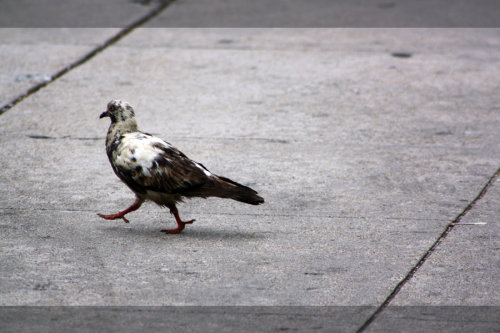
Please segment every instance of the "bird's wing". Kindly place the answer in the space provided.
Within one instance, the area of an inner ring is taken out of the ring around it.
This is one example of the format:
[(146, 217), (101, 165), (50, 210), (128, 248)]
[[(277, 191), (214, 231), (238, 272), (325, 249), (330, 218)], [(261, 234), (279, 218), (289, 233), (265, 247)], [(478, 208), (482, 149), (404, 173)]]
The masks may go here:
[(136, 192), (143, 193), (148, 190), (173, 194), (182, 194), (198, 188), (204, 185), (209, 177), (214, 176), (201, 164), (193, 161), (187, 157), (180, 151), (166, 142), (149, 134), (138, 132), (123, 135), (117, 149), (112, 163), (119, 177)]

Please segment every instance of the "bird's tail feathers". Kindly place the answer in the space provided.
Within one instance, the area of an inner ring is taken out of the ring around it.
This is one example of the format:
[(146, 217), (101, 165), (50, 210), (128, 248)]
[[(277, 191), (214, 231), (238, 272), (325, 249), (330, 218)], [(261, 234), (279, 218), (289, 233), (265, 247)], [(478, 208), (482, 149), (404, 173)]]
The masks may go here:
[(215, 195), (223, 198), (229, 198), (245, 203), (254, 205), (258, 205), (264, 203), (264, 199), (257, 194), (257, 192), (249, 187), (240, 184), (228, 178), (220, 176), (217, 176), (219, 180), (220, 191)]

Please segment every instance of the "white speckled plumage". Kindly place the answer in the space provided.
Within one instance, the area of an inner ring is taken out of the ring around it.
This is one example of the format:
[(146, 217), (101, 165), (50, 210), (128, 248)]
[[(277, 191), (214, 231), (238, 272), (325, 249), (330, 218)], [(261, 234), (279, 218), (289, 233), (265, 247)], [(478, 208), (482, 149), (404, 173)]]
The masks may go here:
[[(169, 144), (158, 138), (138, 132), (124, 134), (121, 140), (121, 144), (116, 149), (116, 165), (125, 168), (132, 170), (141, 167), (143, 175), (148, 177), (152, 176), (150, 170), (159, 166), (154, 163), (157, 159), (165, 158), (168, 163), (172, 160), (162, 154), (161, 146), (168, 150), (174, 148)], [(169, 168), (161, 168), (159, 172), (168, 172)]]
[(178, 225), (176, 229), (161, 230), (168, 233), (177, 233), (183, 230), (185, 224), (191, 223), (195, 220), (185, 222), (180, 219), (176, 206), (183, 198), (199, 197), (204, 198), (213, 196), (223, 198), (228, 198), (255, 205), (265, 202), (255, 191), (250, 188), (237, 183), (227, 178), (213, 174), (201, 164), (190, 159), (166, 141), (146, 133), (139, 131), (135, 118), (134, 110), (126, 101), (114, 100), (108, 103), (107, 109), (99, 118), (109, 117), (111, 121), (106, 140), (106, 151), (110, 162), (115, 173), (136, 195), (136, 202), (124, 211), (111, 215), (98, 214), (104, 219), (122, 219), (126, 222), (125, 214), (138, 209), (145, 200), (151, 200), (159, 205), (168, 207), (176, 219)]

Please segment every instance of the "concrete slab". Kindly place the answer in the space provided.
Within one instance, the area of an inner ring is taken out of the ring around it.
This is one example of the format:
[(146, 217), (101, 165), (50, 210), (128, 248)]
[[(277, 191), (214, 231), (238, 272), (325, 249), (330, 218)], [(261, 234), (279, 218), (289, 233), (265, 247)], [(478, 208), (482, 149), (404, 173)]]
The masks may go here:
[[(95, 212), (90, 209), (67, 209), (38, 211), (36, 221), (33, 217), (34, 210), (3, 211), (2, 227), (6, 240), (2, 241), (4, 270), (10, 273), (2, 278), (2, 305), (172, 305), (330, 305), (334, 304), (359, 305), (368, 302), (377, 303), (387, 287), (402, 278), (397, 261), (408, 262), (415, 260), (415, 249), (410, 246), (400, 247), (398, 254), (388, 255), (393, 246), (379, 235), (384, 232), (391, 234), (396, 227), (407, 228), (407, 234), (419, 237), (418, 243), (425, 243), (428, 228), (412, 222), (387, 223), (384, 219), (373, 223), (368, 232), (365, 223), (351, 223), (347, 229), (343, 220), (319, 218), (287, 218), (287, 225), (293, 225), (295, 230), (282, 230), (282, 217), (256, 216), (184, 212), (188, 216), (198, 218), (197, 225), (178, 237), (167, 237), (159, 231), (167, 222), (172, 223), (168, 215), (148, 207), (145, 212), (131, 215), (132, 225), (113, 223), (104, 224), (94, 217)], [(367, 282), (367, 270), (372, 275), (368, 280), (387, 281), (379, 286)], [(19, 242), (29, 233), (30, 243)]]
[(498, 279), (500, 272), (500, 224), (498, 219), (499, 213), (500, 183), (498, 179), (488, 193), (473, 209), (453, 230), (444, 240), (406, 287), (400, 293), (394, 300), (394, 305), (441, 305), (458, 304), (472, 306), (500, 306), (500, 283)]
[(51, 80), (53, 75), (73, 62), (82, 57), (110, 37), (117, 33), (118, 29), (114, 28), (102, 29), (76, 29), (60, 28), (46, 29), (24, 28), (0, 28), (0, 53), (2, 57), (2, 66), (0, 70), (0, 107), (4, 106), (17, 97), (25, 93), (33, 86)]
[[(240, 30), (182, 31), (182, 42), (174, 38), (177, 31), (143, 29), (133, 32), (127, 39), (55, 82), (0, 117), (0, 166), (5, 172), (0, 175), (0, 197), (2, 259), (1, 305), (378, 305), (413, 266), (449, 222), (471, 201), (498, 167), (500, 159), (499, 137), (498, 54), (490, 52), (499, 45), (498, 30), (466, 30), (461, 34), (439, 30), (374, 31), (302, 30), (248, 32)], [(94, 214), (125, 208), (132, 200), (131, 192), (114, 177), (104, 152), (104, 137), (108, 124), (97, 119), (110, 98), (123, 98), (134, 104), (141, 128), (165, 138), (213, 171), (255, 187), (266, 199), (266, 205), (255, 207), (220, 200), (190, 201), (180, 207), (181, 215), (198, 220), (180, 236), (165, 236), (158, 230), (172, 220), (166, 211), (150, 205), (130, 215), (131, 224), (101, 220)], [(408, 59), (390, 54), (402, 51), (413, 54)], [(490, 295), (484, 294), (478, 298), (491, 302)]]
[(388, 307), (376, 318), (367, 331), (372, 332), (380, 332), (395, 331), (404, 326), (408, 331), (464, 331), (493, 332), (500, 326), (500, 284), (498, 280), (500, 263), (498, 252), (500, 248), (498, 221), (498, 199), (500, 195), (500, 182), (497, 180), (487, 193), (451, 231), (412, 278), (401, 290)]
[[(127, 96), (138, 111), (139, 120), (144, 129), (161, 135), (220, 172), (235, 177), (231, 170), (218, 169), (217, 159), (230, 158), (225, 154), (218, 156), (198, 145), (199, 140), (251, 140), (257, 158), (264, 155), (272, 163), (267, 171), (274, 177), (280, 177), (283, 198), (287, 195), (295, 201), (285, 206), (287, 211), (302, 208), (294, 194), (298, 190), (284, 187), (300, 185), (300, 192), (305, 198), (320, 192), (327, 197), (321, 205), (331, 214), (331, 201), (344, 201), (342, 216), (365, 215), (360, 209), (390, 217), (433, 218), (449, 220), (475, 195), (495, 168), (498, 113), (494, 106), (496, 82), (489, 79), (496, 60), (489, 52), (491, 35), (487, 34), (484, 43), (486, 50), (475, 58), (477, 51), (463, 50), (460, 56), (450, 60), (462, 48), (450, 49), (447, 55), (417, 55), (409, 59), (398, 59), (383, 51), (370, 56), (368, 51), (339, 52), (294, 50), (286, 51), (157, 48), (131, 47), (121, 44), (95, 60), (99, 71), (76, 70), (79, 93), (89, 97), (80, 108), (67, 110), (63, 100), (74, 97), (74, 89), (69, 93), (48, 89), (49, 101), (43, 107), (73, 118), (65, 123), (35, 113), (23, 120), (9, 123), (11, 132), (25, 131), (27, 135), (66, 136), (83, 139), (102, 137), (108, 125), (100, 121), (94, 126), (86, 125), (93, 115), (102, 111), (101, 103), (113, 97)], [(132, 35), (127, 39), (154, 40), (154, 31), (147, 29)], [(288, 169), (301, 176), (301, 184), (288, 181), (282, 171)], [(302, 204), (317, 212), (321, 201), (302, 199)], [(258, 152), (258, 147), (266, 140), (280, 148)], [(306, 153), (313, 150), (316, 172), (311, 173)], [(261, 162), (239, 155), (241, 163), (250, 163), (248, 169)], [(349, 206), (354, 197), (361, 198), (367, 204)], [(177, 137), (190, 140), (190, 146), (178, 143)], [(244, 180), (258, 181), (260, 171)], [(416, 31), (414, 40), (407, 41), (413, 44), (424, 32)], [(451, 179), (462, 175), (474, 184), (471, 189), (466, 179)], [(416, 196), (411, 192), (425, 190), (426, 196)], [(380, 186), (386, 186), (385, 198), (381, 199)], [(25, 112), (29, 112), (36, 103), (26, 104)], [(415, 175), (413, 167), (420, 167), (423, 174)], [(423, 209), (415, 209), (415, 200), (419, 200)], [(470, 35), (483, 36), (481, 31), (470, 31)], [(289, 39), (294, 40), (299, 33), (290, 32)], [(450, 185), (445, 185), (441, 179), (450, 177)], [(364, 73), (356, 70), (360, 66), (368, 66)], [(247, 145), (243, 145), (239, 151), (249, 153)], [(465, 72), (469, 74), (466, 80), (457, 76)], [(163, 34), (158, 31), (157, 40), (164, 40)], [(384, 206), (392, 198), (398, 203)], [(228, 165), (229, 160), (221, 160), (220, 165)], [(314, 37), (314, 31), (302, 31)], [(428, 208), (439, 203), (444, 207)], [(438, 74), (448, 66), (446, 74)], [(138, 83), (148, 81), (148, 87)], [(291, 147), (306, 147), (307, 151)], [(371, 32), (367, 40), (373, 42)]]

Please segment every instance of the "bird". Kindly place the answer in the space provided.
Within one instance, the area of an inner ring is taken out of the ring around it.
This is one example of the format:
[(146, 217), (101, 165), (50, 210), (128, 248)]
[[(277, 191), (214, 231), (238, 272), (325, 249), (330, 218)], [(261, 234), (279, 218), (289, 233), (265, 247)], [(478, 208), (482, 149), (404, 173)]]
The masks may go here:
[(169, 208), (177, 223), (177, 227), (173, 229), (162, 229), (161, 231), (170, 234), (178, 234), (184, 229), (186, 224), (191, 224), (196, 220), (182, 221), (176, 205), (186, 198), (206, 198), (210, 197), (227, 198), (248, 204), (257, 205), (264, 203), (264, 199), (254, 190), (225, 177), (216, 175), (207, 169), (204, 165), (189, 158), (183, 153), (169, 143), (155, 136), (139, 130), (134, 110), (130, 104), (121, 100), (111, 100), (107, 105), (107, 110), (100, 115), (100, 119), (108, 117), (111, 121), (106, 138), (106, 152), (113, 170), (120, 180), (128, 186), (135, 194), (136, 198), (134, 203), (124, 210), (114, 214), (97, 214), (102, 218), (109, 220), (121, 219), (128, 224), (129, 222), (125, 215), (140, 208), (147, 199), (160, 206)]

